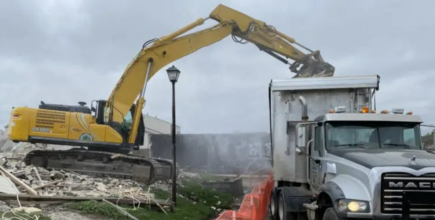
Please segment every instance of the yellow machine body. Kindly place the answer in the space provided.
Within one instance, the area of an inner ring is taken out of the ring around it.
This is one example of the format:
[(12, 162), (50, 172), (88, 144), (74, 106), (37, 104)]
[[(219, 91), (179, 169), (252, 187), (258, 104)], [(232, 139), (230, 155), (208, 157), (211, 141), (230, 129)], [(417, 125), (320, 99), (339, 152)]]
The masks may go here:
[(122, 136), (110, 126), (97, 124), (94, 117), (92, 115), (79, 112), (71, 112), (51, 110), (30, 108), (26, 107), (18, 107), (13, 109), (10, 116), (10, 120), (8, 132), (8, 138), (15, 141), (32, 142), (42, 142), (40, 140), (44, 139), (48, 142), (55, 144), (76, 145), (80, 145), (84, 142), (94, 142), (101, 143), (105, 142), (113, 144), (122, 144), (123, 140)]

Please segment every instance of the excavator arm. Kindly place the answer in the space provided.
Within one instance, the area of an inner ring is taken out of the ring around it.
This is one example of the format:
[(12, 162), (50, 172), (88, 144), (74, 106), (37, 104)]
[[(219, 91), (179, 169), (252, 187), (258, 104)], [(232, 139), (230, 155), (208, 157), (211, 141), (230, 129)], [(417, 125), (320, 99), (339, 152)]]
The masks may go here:
[(196, 51), (202, 48), (215, 43), (230, 35), (237, 42), (243, 43), (243, 40), (253, 43), (263, 51), (287, 64), (287, 58), (294, 60), (290, 67), (291, 71), (297, 73), (296, 77), (307, 77), (332, 76), (334, 72), (334, 68), (329, 63), (324, 62), (318, 51), (308, 51), (311, 53), (305, 54), (293, 46), (292, 44), (300, 45), (292, 38), (285, 35), (278, 31), (273, 27), (261, 21), (257, 20), (223, 5), (219, 5), (208, 17), (220, 23), (212, 27), (180, 37), (179, 36), (196, 27), (203, 24), (206, 19), (200, 19), (169, 35), (153, 40), (146, 42), (143, 47), (130, 63), (112, 92), (107, 102), (104, 118), (106, 123), (113, 127), (122, 125), (125, 116), (129, 111), (135, 100), (137, 100), (128, 142), (134, 143), (136, 136), (142, 110), (145, 102), (144, 98), (147, 82), (162, 68), (172, 62)]

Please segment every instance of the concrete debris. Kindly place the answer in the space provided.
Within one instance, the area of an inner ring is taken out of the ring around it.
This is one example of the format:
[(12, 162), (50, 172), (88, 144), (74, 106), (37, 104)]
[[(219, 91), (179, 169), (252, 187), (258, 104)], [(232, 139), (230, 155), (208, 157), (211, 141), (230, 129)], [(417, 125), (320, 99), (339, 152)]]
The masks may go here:
[[(86, 197), (106, 197), (127, 198), (148, 200), (155, 198), (152, 193), (143, 191), (144, 184), (128, 179), (119, 179), (107, 177), (99, 178), (61, 170), (47, 170), (41, 167), (27, 166), (20, 161), (10, 160), (3, 168), (10, 173), (12, 177), (8, 176), (13, 182), (18, 183), (13, 179), (17, 179), (23, 184), (18, 184), (18, 189), (23, 193), (29, 193), (29, 189), (36, 191), (37, 195), (46, 196), (63, 196)], [(171, 187), (166, 183), (154, 183), (162, 189), (169, 191)]]
[(55, 170), (51, 172), (50, 175), (50, 179), (55, 180), (59, 179), (63, 179), (65, 178), (64, 174), (60, 173), (62, 172), (56, 171)]
[(42, 210), (37, 208), (31, 207), (19, 207), (17, 208), (13, 208), (12, 211), (15, 212), (24, 212), (30, 215), (40, 215), (42, 212)]
[(18, 194), (19, 192), (15, 185), (8, 177), (4, 176), (0, 176), (0, 191), (1, 193), (12, 194)]
[(101, 183), (96, 183), (97, 187), (97, 191), (98, 190), (102, 192), (107, 192), (107, 190), (105, 184)]
[[(0, 151), (10, 151), (13, 147), (15, 144), (11, 141), (6, 139), (2, 139), (1, 141), (0, 139)], [(4, 144), (1, 144), (2, 143)]]
[[(162, 182), (164, 181), (155, 182), (151, 185), (147, 185), (130, 179), (121, 179), (106, 177), (97, 177), (79, 174), (73, 171), (57, 170), (49, 170), (31, 165), (27, 166), (22, 160), (27, 153), (32, 150), (43, 148), (45, 146), (28, 144), (24, 143), (8, 152), (0, 153), (0, 158), (5, 158), (1, 164), (0, 171), (5, 174), (4, 178), (12, 183), (16, 190), (15, 194), (20, 193), (20, 199), (22, 204), (10, 193), (0, 194), (1, 200), (8, 201), (7, 206), (4, 202), (0, 204), (0, 211), (19, 211), (10, 207), (30, 206), (40, 203), (58, 203), (64, 201), (76, 201), (101, 200), (102, 198), (116, 205), (125, 204), (133, 205), (133, 207), (144, 205), (151, 205), (160, 207), (161, 210), (166, 213), (164, 207), (172, 204), (167, 200), (159, 200), (155, 198), (154, 194), (150, 192), (150, 188), (155, 188), (170, 192), (171, 190), (171, 181)], [(187, 179), (200, 178), (198, 174), (193, 173), (189, 173), (179, 170), (177, 173), (177, 184), (182, 185), (181, 179)], [(21, 210), (30, 213), (40, 213), (40, 209), (32, 209), (24, 208)], [(17, 201), (17, 205), (12, 203)]]
[(47, 148), (45, 145), (35, 144), (21, 142), (12, 147), (9, 152), (8, 151), (10, 157), (15, 158), (24, 158), (27, 153), (31, 151), (39, 149), (43, 149), (46, 150)]
[(26, 190), (29, 194), (33, 195), (37, 195), (37, 192), (31, 188), (29, 182), (31, 181), (23, 181), (18, 178), (10, 173), (9, 171), (4, 168), (5, 167), (0, 166), (0, 172), (5, 176), (6, 176), (16, 184), (20, 186)]
[(0, 212), (6, 212), (10, 210), (11, 209), (5, 202), (1, 201), (0, 202)]

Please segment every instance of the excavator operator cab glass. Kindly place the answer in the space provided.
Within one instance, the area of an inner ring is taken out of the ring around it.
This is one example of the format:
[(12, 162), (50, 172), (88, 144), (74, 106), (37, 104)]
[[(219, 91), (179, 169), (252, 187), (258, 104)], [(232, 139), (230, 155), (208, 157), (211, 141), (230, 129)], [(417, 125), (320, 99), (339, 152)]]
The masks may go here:
[(131, 128), (133, 119), (132, 118), (132, 114), (130, 110), (126, 115), (123, 121), (123, 126), (124, 130), (128, 130), (128, 132)]

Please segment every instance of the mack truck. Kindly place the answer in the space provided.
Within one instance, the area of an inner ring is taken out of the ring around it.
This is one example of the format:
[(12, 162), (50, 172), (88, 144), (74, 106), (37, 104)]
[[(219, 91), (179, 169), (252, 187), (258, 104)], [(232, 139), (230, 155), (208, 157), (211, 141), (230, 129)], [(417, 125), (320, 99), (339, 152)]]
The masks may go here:
[(435, 154), (423, 150), (420, 130), (423, 121), (420, 116), (401, 108), (387, 109), (376, 109), (375, 97), (380, 88), (380, 77), (376, 74), (362, 76), (337, 76), (313, 78), (297, 78), (271, 81), (269, 87), (270, 131), (274, 188), (270, 193), (269, 212), (273, 220), (304, 219), (317, 220), (362, 219), (435, 219)]

